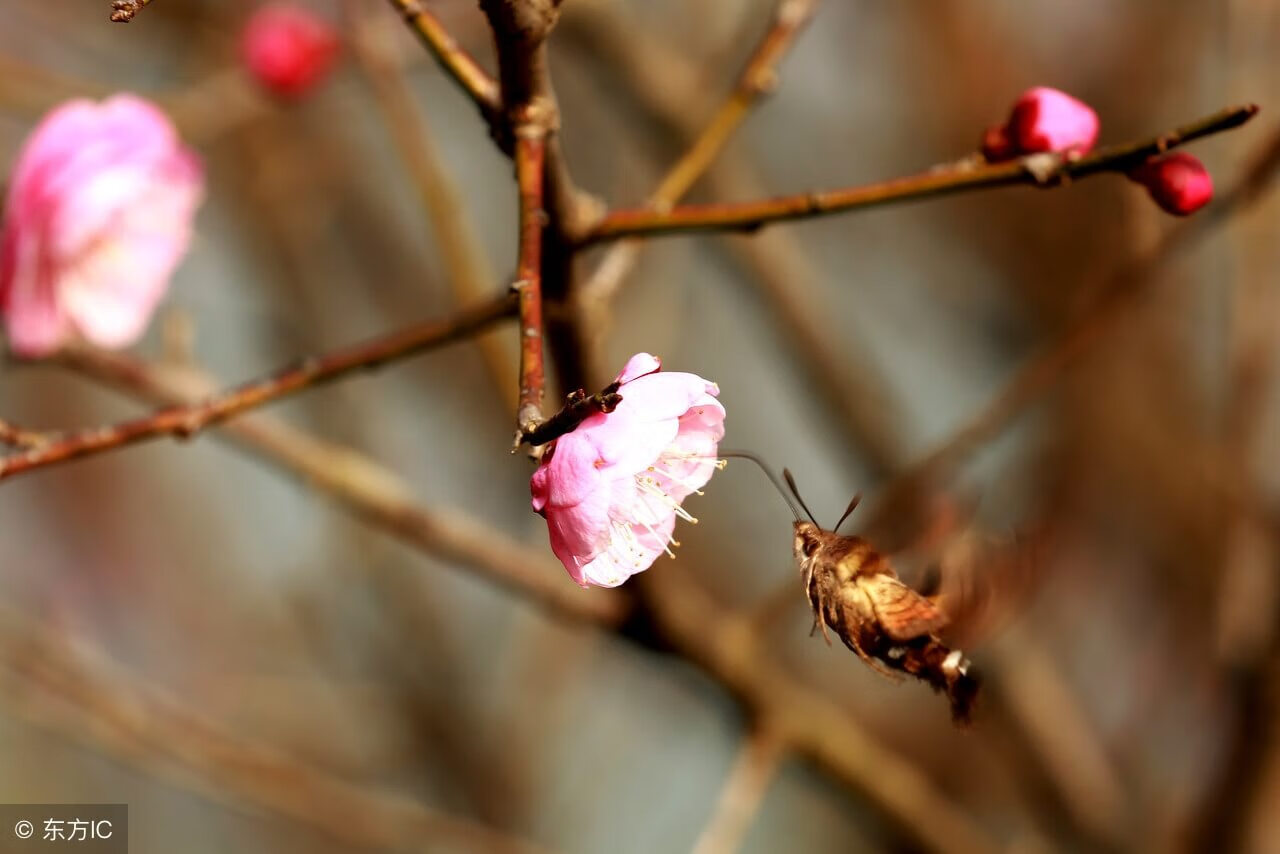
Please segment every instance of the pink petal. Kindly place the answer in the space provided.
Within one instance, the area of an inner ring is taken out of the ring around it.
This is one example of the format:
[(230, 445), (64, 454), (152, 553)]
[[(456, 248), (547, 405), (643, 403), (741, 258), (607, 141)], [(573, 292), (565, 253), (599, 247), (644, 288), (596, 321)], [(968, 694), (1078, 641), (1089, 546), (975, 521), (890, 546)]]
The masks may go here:
[(660, 371), (661, 365), (660, 359), (648, 353), (637, 353), (630, 358), (615, 380), (623, 385), (642, 376)]
[(655, 421), (680, 417), (697, 400), (706, 394), (719, 392), (714, 385), (693, 374), (676, 372), (663, 372), (641, 377), (625, 384), (620, 391), (623, 399), (615, 411), (642, 421)]
[(610, 491), (601, 489), (571, 507), (548, 508), (546, 515), (552, 551), (559, 558), (576, 582), (586, 587), (580, 569), (608, 547), (611, 535), (609, 508)]
[(717, 386), (689, 373), (657, 373), (658, 360), (647, 354), (636, 354), (620, 374), (622, 401), (614, 412), (593, 415), (555, 443), (531, 479), (532, 506), (547, 519), (552, 548), (577, 584), (614, 587), (651, 565), (668, 547), (680, 501), (707, 481), (716, 469), (716, 446), (723, 433), (724, 409), (715, 397)]
[(1015, 103), (1008, 125), (1008, 134), (1021, 154), (1031, 153), (1073, 151), (1082, 155), (1092, 149), (1099, 133), (1099, 122), (1095, 111), (1085, 103), (1064, 92), (1047, 87), (1036, 87), (1025, 92)]

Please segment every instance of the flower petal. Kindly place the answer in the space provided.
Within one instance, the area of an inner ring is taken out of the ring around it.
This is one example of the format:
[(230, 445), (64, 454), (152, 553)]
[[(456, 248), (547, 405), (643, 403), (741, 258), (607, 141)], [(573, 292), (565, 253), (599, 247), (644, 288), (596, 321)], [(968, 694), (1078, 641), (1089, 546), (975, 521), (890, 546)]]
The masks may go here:
[(650, 354), (641, 352), (632, 356), (617, 377), (616, 381), (621, 384), (626, 384), (640, 377), (660, 371), (661, 367), (661, 360)]

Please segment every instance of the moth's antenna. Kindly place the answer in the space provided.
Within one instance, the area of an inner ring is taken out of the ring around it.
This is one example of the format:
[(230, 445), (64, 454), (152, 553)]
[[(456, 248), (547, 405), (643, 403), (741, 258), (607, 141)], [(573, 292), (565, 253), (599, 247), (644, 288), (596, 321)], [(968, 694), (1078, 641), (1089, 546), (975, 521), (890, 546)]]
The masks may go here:
[(850, 503), (832, 530), (833, 532), (837, 532), (840, 527), (856, 508), (859, 504), (862, 496), (861, 492), (854, 495)]
[(775, 487), (788, 506), (797, 521), (802, 518), (795, 504), (784, 489), (776, 475), (761, 458), (752, 453), (743, 451), (729, 451), (719, 450), (716, 456), (746, 459), (756, 464), (764, 473)]
[(821, 527), (812, 513), (804, 502), (799, 493), (794, 479), (789, 469), (784, 468), (783, 473), (787, 483), (796, 499), (814, 524)]

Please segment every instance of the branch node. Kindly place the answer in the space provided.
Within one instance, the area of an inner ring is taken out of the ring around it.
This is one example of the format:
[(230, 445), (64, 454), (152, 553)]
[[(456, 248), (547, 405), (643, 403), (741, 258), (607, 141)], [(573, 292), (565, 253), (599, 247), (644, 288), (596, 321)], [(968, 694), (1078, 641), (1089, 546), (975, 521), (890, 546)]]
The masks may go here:
[(152, 0), (113, 0), (110, 21), (118, 23), (129, 23), (144, 6), (148, 4)]
[(588, 396), (584, 390), (579, 389), (567, 395), (563, 406), (559, 412), (544, 421), (539, 418), (521, 419), (521, 427), (517, 433), (514, 450), (524, 443), (535, 447), (547, 444), (577, 428), (586, 419), (598, 413), (612, 413), (624, 398), (618, 393), (621, 385), (615, 380), (599, 392)]
[(1057, 183), (1063, 163), (1063, 158), (1059, 154), (1051, 152), (1044, 152), (1023, 157), (1022, 164), (1025, 169), (1034, 179), (1037, 185), (1044, 187)]

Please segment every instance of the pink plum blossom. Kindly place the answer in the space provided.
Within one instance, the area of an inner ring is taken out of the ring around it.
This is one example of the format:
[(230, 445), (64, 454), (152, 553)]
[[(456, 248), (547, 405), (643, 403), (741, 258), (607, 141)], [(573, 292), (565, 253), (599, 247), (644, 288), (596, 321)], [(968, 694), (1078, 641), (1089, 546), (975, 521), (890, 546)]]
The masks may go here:
[(276, 3), (259, 8), (248, 20), (241, 34), (241, 53), (247, 69), (262, 85), (274, 94), (285, 97), (298, 97), (304, 94), (328, 74), (336, 60), (340, 45), (338, 35), (332, 25), (305, 7), (286, 3)]
[(723, 432), (724, 408), (716, 399), (717, 385), (691, 373), (660, 372), (660, 360), (647, 353), (633, 355), (617, 378), (622, 399), (612, 413), (595, 413), (549, 446), (531, 480), (532, 507), (547, 520), (552, 549), (578, 585), (614, 587), (649, 567), (663, 551), (674, 556), (672, 534), (677, 516), (696, 523), (681, 505), (686, 497), (699, 490), (722, 464), (715, 457)]
[(182, 145), (172, 124), (156, 106), (138, 97), (121, 94), (99, 103), (79, 99), (66, 102), (47, 115), (25, 142), (12, 169), (0, 239), (0, 297), (11, 350), (26, 357), (46, 355), (77, 335), (103, 347), (126, 347), (142, 334), (176, 267), (189, 246), (194, 214), (202, 196), (203, 169), (196, 155)]
[(1061, 91), (1047, 87), (1035, 87), (1024, 92), (1016, 101), (1005, 125), (991, 127), (984, 133), (983, 152), (988, 160), (994, 162), (1025, 155), (1046, 152), (1059, 152), (1079, 156), (1086, 154), (1093, 148), (1099, 134), (1099, 120), (1094, 110), (1083, 102)]
[(1161, 209), (1171, 214), (1182, 216), (1189, 215), (1209, 202), (1213, 195), (1213, 183), (1210, 174), (1199, 159), (1188, 153), (1176, 151), (1149, 160), (1129, 173), (1131, 179), (1145, 186), (1151, 197)]

